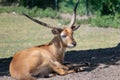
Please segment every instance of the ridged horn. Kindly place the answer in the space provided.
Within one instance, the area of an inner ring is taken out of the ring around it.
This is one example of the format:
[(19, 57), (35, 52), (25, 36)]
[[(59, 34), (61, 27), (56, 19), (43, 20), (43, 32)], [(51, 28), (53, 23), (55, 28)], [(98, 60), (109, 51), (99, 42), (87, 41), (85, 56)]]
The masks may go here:
[(77, 0), (77, 1), (74, 7), (73, 12), (72, 18), (70, 23), (69, 26), (70, 27), (71, 27), (75, 24), (76, 20), (76, 11), (79, 1), (80, 0)]
[(22, 14), (31, 20), (45, 27), (55, 29), (62, 29), (54, 26), (51, 26), (51, 25), (38, 20), (31, 17), (24, 13)]

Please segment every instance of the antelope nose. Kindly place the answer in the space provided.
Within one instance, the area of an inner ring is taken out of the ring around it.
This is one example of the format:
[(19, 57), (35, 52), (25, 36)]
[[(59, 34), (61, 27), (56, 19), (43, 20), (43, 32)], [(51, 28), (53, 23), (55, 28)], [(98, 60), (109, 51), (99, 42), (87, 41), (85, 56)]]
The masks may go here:
[(76, 42), (72, 42), (73, 45), (76, 46)]

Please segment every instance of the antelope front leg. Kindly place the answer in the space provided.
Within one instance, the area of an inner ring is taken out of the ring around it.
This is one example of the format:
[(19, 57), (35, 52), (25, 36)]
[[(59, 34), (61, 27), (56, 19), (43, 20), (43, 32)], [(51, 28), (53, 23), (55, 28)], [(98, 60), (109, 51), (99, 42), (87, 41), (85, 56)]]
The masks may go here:
[(54, 61), (52, 61), (50, 65), (53, 70), (54, 71), (60, 75), (62, 76), (68, 74), (76, 72), (74, 71), (76, 70), (69, 70), (69, 68), (68, 67), (63, 65), (57, 61), (52, 62)]

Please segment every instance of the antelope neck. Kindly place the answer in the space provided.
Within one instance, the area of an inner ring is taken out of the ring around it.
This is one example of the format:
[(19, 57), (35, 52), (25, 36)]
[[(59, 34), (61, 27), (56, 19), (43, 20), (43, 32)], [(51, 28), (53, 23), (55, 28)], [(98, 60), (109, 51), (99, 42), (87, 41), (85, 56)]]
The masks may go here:
[(55, 36), (50, 43), (51, 45), (50, 46), (52, 47), (53, 55), (56, 56), (57, 60), (61, 62), (62, 62), (63, 58), (64, 60), (64, 55), (66, 48), (66, 47), (63, 43), (61, 38), (59, 37), (61, 36)]

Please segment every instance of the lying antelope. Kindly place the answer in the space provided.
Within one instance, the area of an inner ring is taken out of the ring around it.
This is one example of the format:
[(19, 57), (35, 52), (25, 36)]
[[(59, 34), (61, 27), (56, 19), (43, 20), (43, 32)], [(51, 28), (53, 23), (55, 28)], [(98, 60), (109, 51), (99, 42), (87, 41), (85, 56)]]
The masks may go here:
[(74, 26), (76, 18), (76, 9), (79, 2), (78, 0), (76, 4), (75, 4), (73, 16), (70, 23), (69, 27), (65, 27), (64, 29), (51, 26), (48, 24), (37, 20), (32, 18), (25, 14), (24, 15), (33, 21), (41, 25), (52, 29), (52, 33), (55, 35), (53, 39), (48, 43), (43, 45), (37, 46), (27, 49), (17, 52), (14, 56), (11, 62), (9, 67), (10, 75), (14, 78), (18, 80), (36, 80), (35, 76), (38, 75), (44, 75), (44, 76), (48, 75), (53, 72), (54, 72), (60, 75), (65, 75), (67, 74), (76, 72), (76, 70), (74, 69), (68, 69), (70, 68), (62, 64), (63, 62), (64, 57), (66, 48), (72, 48), (76, 46), (76, 42), (73, 37), (73, 31), (77, 30), (80, 26)]

